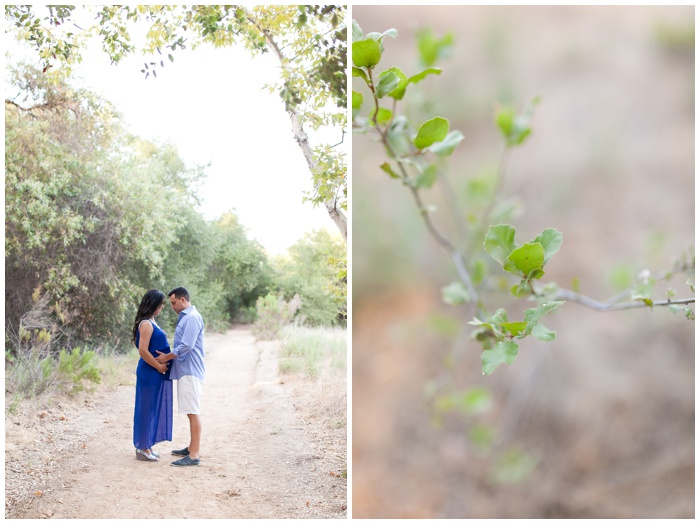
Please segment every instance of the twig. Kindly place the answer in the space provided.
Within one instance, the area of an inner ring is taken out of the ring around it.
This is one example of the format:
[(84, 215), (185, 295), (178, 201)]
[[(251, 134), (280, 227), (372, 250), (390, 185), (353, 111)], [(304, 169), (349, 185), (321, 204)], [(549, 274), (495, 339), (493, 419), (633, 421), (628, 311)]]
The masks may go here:
[(459, 276), (466, 288), (471, 301), (479, 311), (483, 308), (466, 266), (466, 263), (462, 255), (443, 234), (438, 231), (431, 218), (427, 209), (423, 203), (419, 191), (413, 184), (407, 172), (405, 167), (394, 151), (388, 139), (386, 129), (382, 129), (377, 120), (379, 109), (379, 103), (374, 86), (371, 69), (368, 69), (368, 75), (369, 79), (368, 86), (372, 92), (375, 103), (375, 112), (372, 120), (376, 128), (380, 135), (382, 142), (393, 158), (396, 158), (403, 182), (409, 188), (425, 224), (429, 232), (434, 239), (449, 252)]
[(651, 305), (643, 301), (638, 301), (618, 303), (612, 302), (601, 302), (576, 292), (565, 289), (559, 289), (555, 295), (555, 300), (565, 300), (575, 302), (598, 311), (613, 311), (645, 307), (651, 307), (655, 306), (660, 307), (674, 305), (687, 305), (695, 302), (695, 298), (671, 300), (663, 300), (653, 301)]

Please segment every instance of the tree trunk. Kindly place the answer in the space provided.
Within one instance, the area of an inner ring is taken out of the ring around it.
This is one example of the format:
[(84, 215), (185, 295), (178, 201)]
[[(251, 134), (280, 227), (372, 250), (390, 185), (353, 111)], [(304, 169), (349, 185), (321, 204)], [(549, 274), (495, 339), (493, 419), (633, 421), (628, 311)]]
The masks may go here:
[[(290, 103), (287, 109), (292, 125), (292, 131), (312, 174), (316, 171), (317, 167), (313, 157), (313, 152), (306, 133), (299, 119), (297, 112)], [(341, 209), (337, 207), (335, 199), (330, 198), (323, 202), (330, 217), (336, 225), (341, 233), (347, 243), (347, 218)], [(284, 68), (285, 57), (273, 37), (267, 29), (260, 26), (254, 18), (248, 14), (248, 19), (265, 37), (268, 43), (268, 47), (273, 51), (278, 58), (282, 67)]]

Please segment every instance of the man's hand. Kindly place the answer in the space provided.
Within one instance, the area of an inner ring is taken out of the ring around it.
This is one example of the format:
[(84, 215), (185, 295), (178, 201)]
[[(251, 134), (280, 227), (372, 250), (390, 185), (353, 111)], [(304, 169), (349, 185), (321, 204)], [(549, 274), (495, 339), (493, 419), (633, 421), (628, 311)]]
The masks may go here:
[(158, 353), (158, 357), (155, 357), (156, 361), (162, 364), (164, 364), (169, 361), (175, 358), (175, 356), (171, 353), (163, 353), (157, 350), (156, 349), (156, 353)]

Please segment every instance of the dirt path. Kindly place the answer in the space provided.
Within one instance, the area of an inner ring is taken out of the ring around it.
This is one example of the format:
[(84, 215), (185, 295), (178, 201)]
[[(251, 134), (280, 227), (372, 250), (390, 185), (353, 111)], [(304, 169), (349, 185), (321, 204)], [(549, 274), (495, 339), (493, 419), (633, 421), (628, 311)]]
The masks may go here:
[[(209, 335), (206, 340), (206, 377), (202, 407), (203, 412), (202, 463), (199, 467), (172, 468), (170, 450), (187, 446), (189, 439), (189, 428), (185, 415), (174, 414), (173, 443), (165, 442), (154, 447), (162, 455), (158, 463), (136, 461), (131, 444), (134, 394), (133, 386), (121, 386), (111, 395), (63, 422), (62, 440), (68, 439), (67, 450), (57, 457), (44, 455), (43, 460), (50, 473), (32, 500), (8, 509), (7, 493), (11, 492), (10, 479), (6, 470), (6, 517), (17, 518), (346, 518), (346, 480), (334, 474), (321, 444), (312, 440), (304, 422), (295, 412), (293, 401), (278, 377), (276, 351), (273, 343), (257, 343), (246, 329), (234, 329), (223, 335)], [(12, 434), (23, 423), (7, 421), (6, 441), (13, 441)], [(13, 442), (6, 452), (6, 462), (22, 448), (22, 443)], [(35, 440), (23, 444), (38, 451), (44, 443)], [(10, 462), (21, 469), (32, 466)], [(43, 432), (46, 442), (56, 440)]]

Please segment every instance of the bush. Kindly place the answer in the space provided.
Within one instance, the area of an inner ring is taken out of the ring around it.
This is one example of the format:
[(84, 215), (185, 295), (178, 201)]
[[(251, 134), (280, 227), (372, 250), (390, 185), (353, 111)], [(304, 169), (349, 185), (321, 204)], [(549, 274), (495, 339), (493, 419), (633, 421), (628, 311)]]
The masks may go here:
[(95, 383), (101, 383), (101, 376), (95, 361), (96, 353), (88, 350), (82, 350), (77, 347), (70, 350), (62, 349), (56, 359), (44, 350), (46, 349), (37, 346), (30, 349), (13, 357), (6, 369), (6, 389), (17, 395), (32, 397), (47, 393), (65, 393), (74, 394), (84, 389), (84, 381)]
[(258, 298), (256, 305), (258, 318), (251, 330), (254, 336), (259, 340), (273, 340), (279, 338), (279, 334), (283, 327), (290, 323), (301, 304), (301, 301), (297, 295), (287, 303), (280, 296), (270, 293), (267, 296)]

